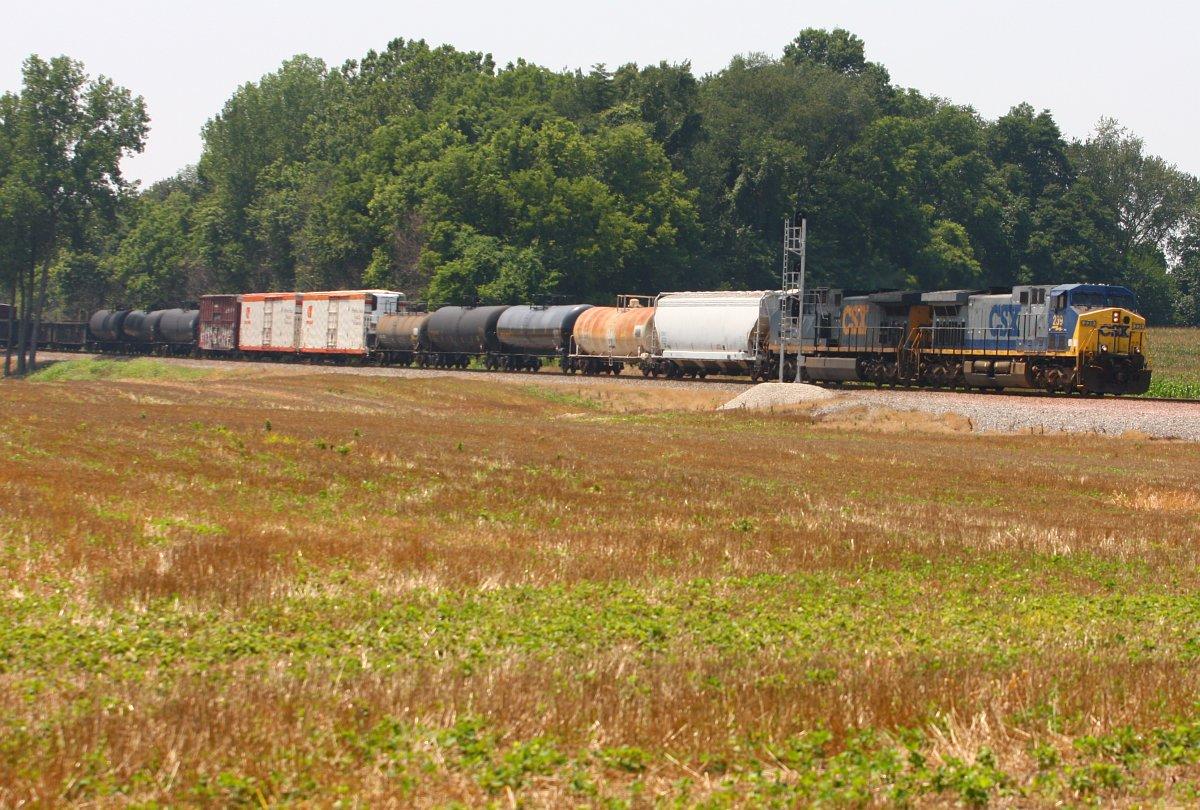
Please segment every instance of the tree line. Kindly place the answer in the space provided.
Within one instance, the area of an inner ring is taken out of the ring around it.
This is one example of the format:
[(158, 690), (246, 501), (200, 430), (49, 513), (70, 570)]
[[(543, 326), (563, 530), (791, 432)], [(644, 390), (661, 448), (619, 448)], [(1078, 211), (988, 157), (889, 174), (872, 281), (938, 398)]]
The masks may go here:
[(1122, 283), (1135, 289), (1151, 322), (1200, 325), (1200, 183), (1157, 156), (1114, 120), (1102, 120), (1085, 140), (1067, 140), (1049, 113), (1021, 103), (994, 121), (966, 107), (895, 85), (882, 65), (866, 60), (863, 41), (847, 31), (808, 29), (776, 55), (737, 55), (722, 71), (697, 77), (688, 63), (556, 71), (521, 61), (498, 68), (489, 55), (400, 39), (336, 68), (302, 55), (238, 89), (204, 128), (199, 162), (142, 191), (120, 175), (119, 159), (144, 147), (148, 121), (143, 101), (105, 79), (91, 81), (71, 59), (27, 60), (23, 89), (0, 98), (0, 277), (34, 330), (38, 314), (80, 315), (102, 305), (165, 306), (221, 291), (386, 287), (435, 304), (569, 300), (607, 302), (618, 293), (777, 286), (782, 219), (801, 208), (810, 219), (809, 266), (814, 281), (851, 288), (973, 288), (1067, 281)]

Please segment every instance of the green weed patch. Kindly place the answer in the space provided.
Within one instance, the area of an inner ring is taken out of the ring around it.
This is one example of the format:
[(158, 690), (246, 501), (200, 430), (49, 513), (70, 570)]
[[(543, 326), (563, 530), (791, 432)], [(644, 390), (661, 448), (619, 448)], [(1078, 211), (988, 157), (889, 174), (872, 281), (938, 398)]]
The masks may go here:
[(212, 376), (214, 371), (208, 368), (199, 368), (178, 364), (171, 364), (148, 358), (115, 359), (81, 358), (55, 362), (33, 373), (28, 379), (35, 382), (54, 382), (108, 380), (143, 380), (188, 381), (202, 379)]

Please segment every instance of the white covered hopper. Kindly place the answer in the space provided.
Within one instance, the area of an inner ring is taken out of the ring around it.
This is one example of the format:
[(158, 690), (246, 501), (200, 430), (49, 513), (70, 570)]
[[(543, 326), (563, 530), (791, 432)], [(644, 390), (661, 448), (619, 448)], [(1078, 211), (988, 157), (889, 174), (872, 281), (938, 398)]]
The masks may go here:
[(657, 299), (654, 323), (661, 357), (665, 359), (707, 361), (751, 361), (758, 358), (769, 337), (771, 312), (779, 306), (778, 292), (769, 291), (731, 291), (727, 292), (684, 292), (663, 294)]

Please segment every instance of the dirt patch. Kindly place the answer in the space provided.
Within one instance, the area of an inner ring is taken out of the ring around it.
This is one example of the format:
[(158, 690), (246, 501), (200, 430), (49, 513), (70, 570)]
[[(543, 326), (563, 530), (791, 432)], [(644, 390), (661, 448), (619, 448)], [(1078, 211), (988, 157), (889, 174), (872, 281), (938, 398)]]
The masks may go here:
[(574, 385), (545, 385), (531, 383), (524, 387), (525, 391), (536, 397), (564, 405), (578, 406), (593, 411), (603, 411), (613, 413), (640, 413), (670, 411), (710, 411), (728, 399), (728, 392), (717, 389), (692, 389), (688, 388), (668, 389), (633, 386), (622, 383), (601, 384), (593, 383), (582, 383)]

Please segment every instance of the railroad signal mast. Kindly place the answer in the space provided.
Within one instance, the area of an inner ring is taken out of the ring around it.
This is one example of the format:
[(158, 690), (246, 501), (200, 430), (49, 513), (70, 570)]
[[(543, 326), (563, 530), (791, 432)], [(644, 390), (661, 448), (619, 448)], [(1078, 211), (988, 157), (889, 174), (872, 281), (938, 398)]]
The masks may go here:
[(787, 349), (790, 342), (795, 342), (797, 352), (795, 382), (801, 382), (803, 371), (802, 336), (805, 284), (807, 221), (803, 213), (799, 212), (784, 221), (784, 243), (780, 303), (780, 351), (779, 382), (785, 382), (785, 374)]

